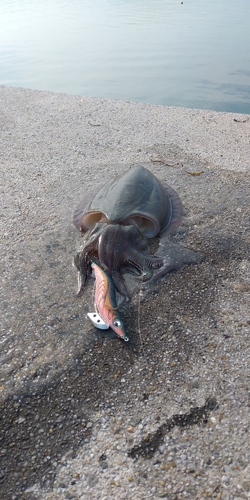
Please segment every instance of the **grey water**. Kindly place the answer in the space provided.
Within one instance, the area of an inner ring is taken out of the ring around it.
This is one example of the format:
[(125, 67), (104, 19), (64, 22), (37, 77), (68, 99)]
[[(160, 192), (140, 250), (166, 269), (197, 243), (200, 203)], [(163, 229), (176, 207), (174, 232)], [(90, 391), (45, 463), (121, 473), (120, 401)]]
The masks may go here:
[(173, 106), (250, 113), (250, 0), (155, 0), (0, 0), (0, 85), (12, 86), (82, 95)]

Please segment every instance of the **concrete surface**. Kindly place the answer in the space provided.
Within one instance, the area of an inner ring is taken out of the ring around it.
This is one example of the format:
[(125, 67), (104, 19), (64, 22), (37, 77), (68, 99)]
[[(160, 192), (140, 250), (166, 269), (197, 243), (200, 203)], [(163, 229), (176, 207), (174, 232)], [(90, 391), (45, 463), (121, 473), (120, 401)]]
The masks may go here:
[[(0, 87), (1, 231), (1, 352), (0, 497), (6, 499), (131, 499), (135, 500), (165, 498), (172, 500), (213, 498), (231, 500), (250, 498), (250, 387), (249, 308), (250, 277), (249, 268), (250, 116), (167, 107)], [(87, 191), (138, 162), (177, 189), (185, 208), (185, 218), (172, 241), (192, 250), (205, 253), (205, 261), (195, 266), (186, 266), (142, 290), (134, 289), (131, 302), (120, 309), (131, 341), (125, 344), (112, 334), (95, 331), (85, 314), (93, 308), (93, 281), (81, 298), (76, 298), (77, 276), (72, 264), (73, 255), (80, 244), (80, 236), (71, 224), (72, 211)]]

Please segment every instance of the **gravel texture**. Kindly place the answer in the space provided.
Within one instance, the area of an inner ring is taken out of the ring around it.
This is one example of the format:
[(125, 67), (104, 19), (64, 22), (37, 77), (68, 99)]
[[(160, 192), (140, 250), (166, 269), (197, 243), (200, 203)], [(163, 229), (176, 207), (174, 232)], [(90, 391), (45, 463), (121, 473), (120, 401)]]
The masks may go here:
[[(81, 97), (13, 88), (0, 87), (1, 225), (1, 353), (0, 498), (36, 500), (97, 500), (205, 499), (238, 500), (250, 498), (250, 386), (249, 311), (250, 275), (249, 256), (250, 116)], [(185, 266), (140, 291), (130, 282), (133, 300), (120, 308), (131, 342), (122, 342), (114, 334), (95, 330), (87, 320), (86, 313), (93, 310), (93, 280), (81, 298), (76, 297), (77, 274), (72, 265), (72, 257), (80, 245), (80, 235), (71, 224), (72, 212), (85, 193), (136, 163), (140, 163), (177, 190), (186, 209), (183, 223), (175, 235), (160, 247), (163, 253), (168, 241), (205, 255), (205, 260), (197, 265)]]

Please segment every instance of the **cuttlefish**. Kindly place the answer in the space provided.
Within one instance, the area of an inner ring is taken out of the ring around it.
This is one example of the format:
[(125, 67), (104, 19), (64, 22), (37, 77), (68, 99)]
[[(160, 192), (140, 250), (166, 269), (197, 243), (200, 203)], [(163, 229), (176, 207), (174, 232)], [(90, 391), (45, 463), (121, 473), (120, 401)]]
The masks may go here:
[(175, 190), (169, 186), (160, 182), (152, 173), (140, 164), (131, 168), (122, 174), (111, 179), (87, 202), (83, 200), (74, 211), (73, 222), (83, 235), (83, 242), (74, 259), (74, 263), (79, 273), (79, 287), (78, 294), (82, 294), (91, 272), (91, 261), (96, 259), (103, 270), (111, 277), (118, 292), (125, 300), (129, 300), (129, 294), (123, 276), (125, 271), (136, 275), (144, 283), (157, 278), (163, 276), (176, 266), (173, 257), (154, 255), (150, 252), (150, 241), (157, 237), (161, 238), (173, 233), (181, 222), (183, 210), (181, 201)]

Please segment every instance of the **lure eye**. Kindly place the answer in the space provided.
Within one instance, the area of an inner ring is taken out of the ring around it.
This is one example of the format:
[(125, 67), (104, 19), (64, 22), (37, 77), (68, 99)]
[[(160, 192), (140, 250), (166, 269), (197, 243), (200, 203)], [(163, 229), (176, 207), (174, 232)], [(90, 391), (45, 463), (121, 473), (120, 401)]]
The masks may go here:
[(117, 327), (121, 327), (121, 321), (117, 319), (114, 321), (114, 326)]

